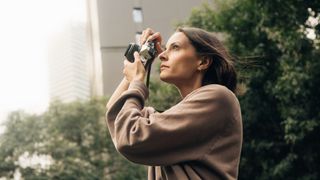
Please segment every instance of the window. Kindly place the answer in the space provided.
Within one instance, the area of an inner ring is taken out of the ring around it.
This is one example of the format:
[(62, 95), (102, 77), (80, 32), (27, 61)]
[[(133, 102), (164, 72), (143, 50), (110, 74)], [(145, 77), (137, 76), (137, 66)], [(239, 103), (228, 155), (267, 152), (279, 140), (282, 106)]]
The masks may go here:
[(133, 10), (133, 19), (135, 23), (142, 23), (143, 19), (142, 8), (140, 7), (134, 7)]
[(137, 32), (136, 33), (135, 38), (135, 42), (136, 44), (140, 44), (140, 38), (142, 34), (143, 33), (139, 31)]

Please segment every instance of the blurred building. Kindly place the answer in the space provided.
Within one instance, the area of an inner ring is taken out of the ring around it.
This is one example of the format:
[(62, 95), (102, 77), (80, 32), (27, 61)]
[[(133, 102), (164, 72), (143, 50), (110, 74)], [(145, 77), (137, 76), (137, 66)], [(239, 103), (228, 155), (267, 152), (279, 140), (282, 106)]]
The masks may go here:
[(76, 100), (85, 100), (89, 99), (91, 95), (90, 88), (90, 79), (89, 66), (90, 60), (88, 55), (88, 51), (87, 26), (85, 23), (75, 22), (69, 22), (61, 32), (55, 34), (51, 39), (49, 49), (49, 81), (50, 101), (59, 100), (63, 102), (70, 102)]
[(50, 101), (59, 100), (63, 102), (69, 102), (77, 100), (87, 100), (94, 97), (103, 95), (102, 71), (99, 32), (98, 25), (97, 2), (96, 0), (83, 0), (78, 2), (83, 4), (84, 9), (82, 9), (85, 16), (75, 20), (73, 19), (69, 20), (61, 31), (55, 34), (51, 39), (49, 50), (49, 81)]
[(96, 0), (98, 13), (98, 19), (100, 46), (102, 61), (102, 71), (103, 93), (105, 95), (110, 95), (116, 88), (123, 76), (122, 71), (124, 57), (123, 55), (127, 47), (130, 42), (135, 42), (142, 30), (148, 27), (150, 27), (162, 33), (164, 42), (165, 44), (169, 37), (174, 31), (177, 24), (182, 21), (187, 19), (189, 16), (193, 7), (198, 6), (207, 1), (201, 0), (174, 0), (176, 1), (168, 0), (131, 0), (127, 1), (109, 0)]

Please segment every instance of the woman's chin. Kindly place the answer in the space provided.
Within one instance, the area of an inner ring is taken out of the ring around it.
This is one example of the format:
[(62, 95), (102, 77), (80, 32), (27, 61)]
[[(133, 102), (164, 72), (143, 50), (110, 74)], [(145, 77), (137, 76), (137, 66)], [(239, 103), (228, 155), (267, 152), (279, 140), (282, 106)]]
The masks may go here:
[(160, 74), (160, 80), (167, 83), (172, 84), (173, 83), (171, 78), (170, 77), (163, 74)]
[(164, 81), (165, 82), (166, 82), (166, 78), (162, 76), (161, 75), (160, 73), (160, 80)]
[(160, 80), (165, 81), (163, 82), (168, 82), (168, 78), (165, 74), (161, 73), (160, 74)]

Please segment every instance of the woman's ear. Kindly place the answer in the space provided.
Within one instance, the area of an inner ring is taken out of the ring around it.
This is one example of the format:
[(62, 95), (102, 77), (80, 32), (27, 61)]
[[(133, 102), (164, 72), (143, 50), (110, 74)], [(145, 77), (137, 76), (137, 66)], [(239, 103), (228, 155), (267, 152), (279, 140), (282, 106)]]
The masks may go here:
[(200, 62), (198, 66), (198, 70), (200, 71), (204, 71), (208, 69), (212, 63), (212, 59), (208, 58), (210, 57), (204, 56), (202, 58), (201, 56)]

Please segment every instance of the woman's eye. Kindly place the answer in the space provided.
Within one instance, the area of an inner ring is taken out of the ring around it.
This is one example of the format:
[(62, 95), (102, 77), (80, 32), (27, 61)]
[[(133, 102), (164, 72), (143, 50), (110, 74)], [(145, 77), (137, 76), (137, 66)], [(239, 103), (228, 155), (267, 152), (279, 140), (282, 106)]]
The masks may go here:
[(172, 49), (173, 49), (177, 50), (179, 47), (180, 46), (174, 45), (173, 44)]

